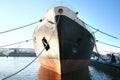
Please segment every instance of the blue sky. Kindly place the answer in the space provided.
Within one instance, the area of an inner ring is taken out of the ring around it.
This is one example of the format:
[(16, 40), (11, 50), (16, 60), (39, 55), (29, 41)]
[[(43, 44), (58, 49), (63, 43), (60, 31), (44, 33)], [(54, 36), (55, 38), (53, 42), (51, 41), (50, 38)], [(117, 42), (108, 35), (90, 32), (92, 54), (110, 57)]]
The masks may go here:
[[(46, 12), (51, 8), (59, 4), (58, 2), (60, 2), (65, 5), (71, 8), (72, 8), (72, 10), (79, 12), (78, 17), (84, 21), (88, 24), (102, 31), (117, 37), (120, 38), (120, 0), (65, 0), (42, 0), (44, 1), (38, 0), (0, 0), (0, 32), (10, 29), (15, 28), (31, 23), (39, 20), (40, 19), (44, 18)], [(32, 38), (32, 35), (35, 28), (38, 24), (36, 24), (22, 29), (7, 33), (3, 34), (0, 34), (0, 46), (26, 40)], [(114, 39), (98, 32), (96, 32), (95, 35), (97, 40), (98, 40), (111, 44), (115, 45), (120, 46), (120, 40)], [(101, 44), (102, 43), (97, 43), (98, 49), (100, 51), (111, 51), (120, 52), (120, 49)], [(31, 42), (30, 42), (23, 44), (15, 45), (15, 47), (32, 47), (33, 49), (33, 43)]]

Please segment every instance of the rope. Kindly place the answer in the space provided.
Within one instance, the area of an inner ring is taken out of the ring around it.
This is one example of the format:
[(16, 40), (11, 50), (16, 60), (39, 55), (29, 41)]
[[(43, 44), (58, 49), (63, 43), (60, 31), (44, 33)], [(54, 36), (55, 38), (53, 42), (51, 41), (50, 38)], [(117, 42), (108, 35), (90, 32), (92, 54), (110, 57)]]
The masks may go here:
[(107, 45), (118, 48), (120, 48), (119, 46), (114, 45), (103, 42), (96, 40), (97, 42)]
[(116, 39), (120, 40), (118, 37), (111, 35), (102, 31), (91, 26), (86, 23), (85, 23), (87, 26), (103, 34)]
[[(95, 34), (93, 34), (95, 41), (95, 46), (94, 44), (95, 48), (96, 51), (98, 55), (98, 58), (100, 54), (99, 54), (96, 43), (96, 39)], [(96, 31), (97, 33), (97, 30)], [(94, 33), (95, 33), (95, 32), (94, 31)]]
[(97, 47), (96, 42), (97, 42), (107, 45), (118, 48), (120, 48), (119, 46), (117, 46), (103, 42), (96, 40), (95, 45), (95, 49), (98, 55), (98, 58), (99, 56), (102, 60), (106, 61), (110, 59), (108, 58), (109, 59), (105, 59), (101, 56), (100, 55), (97, 49)]
[(101, 57), (98, 51), (96, 43), (97, 41), (96, 39), (95, 44), (95, 49), (98, 55), (97, 57), (99, 58), (97, 59), (101, 58), (102, 60), (106, 60), (104, 59), (103, 59), (102, 55)]
[[(24, 67), (18, 71), (12, 74), (11, 75), (4, 78), (1, 80), (5, 80), (19, 73), (25, 69), (29, 66), (42, 54), (45, 49), (46, 48), (43, 48), (37, 57), (34, 59), (28, 64)], [(50, 42), (56, 29), (55, 27), (55, 29), (51, 35), (51, 36), (48, 43)], [(60, 19), (60, 14), (56, 24), (57, 25)]]
[(1, 47), (5, 47), (14, 45), (19, 44), (30, 41), (33, 39), (29, 39), (24, 41), (13, 43), (1, 46), (0, 45), (0, 49)]
[[(48, 42), (50, 42), (51, 39), (54, 34), (57, 27), (55, 29), (52, 34)], [(60, 18), (61, 15), (60, 14), (56, 23), (56, 27), (57, 26), (58, 22), (59, 22)]]
[(1, 32), (0, 33), (1, 34), (9, 32), (16, 30), (27, 27), (34, 24), (38, 23), (40, 21), (36, 21), (36, 22), (31, 23), (20, 27), (8, 30)]

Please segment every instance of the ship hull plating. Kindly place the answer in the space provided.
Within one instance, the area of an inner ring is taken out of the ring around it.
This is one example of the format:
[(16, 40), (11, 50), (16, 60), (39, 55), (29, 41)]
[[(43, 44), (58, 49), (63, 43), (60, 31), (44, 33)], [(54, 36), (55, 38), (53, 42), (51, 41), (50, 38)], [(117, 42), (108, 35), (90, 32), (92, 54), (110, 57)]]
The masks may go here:
[(49, 21), (44, 22), (44, 24), (40, 27), (37, 30), (34, 35), (34, 43), (37, 55), (41, 52), (43, 48), (46, 48), (43, 42), (42, 43), (43, 36), (46, 39), (47, 43), (49, 46), (49, 48), (43, 51), (41, 55), (39, 56), (39, 60), (41, 64), (41, 66), (45, 68), (55, 72), (59, 74), (62, 74), (74, 71), (81, 69), (82, 69), (87, 66), (90, 57), (90, 53), (92, 52), (94, 45), (94, 38), (90, 32), (89, 31), (74, 20), (64, 15), (57, 15), (54, 17), (56, 24)]

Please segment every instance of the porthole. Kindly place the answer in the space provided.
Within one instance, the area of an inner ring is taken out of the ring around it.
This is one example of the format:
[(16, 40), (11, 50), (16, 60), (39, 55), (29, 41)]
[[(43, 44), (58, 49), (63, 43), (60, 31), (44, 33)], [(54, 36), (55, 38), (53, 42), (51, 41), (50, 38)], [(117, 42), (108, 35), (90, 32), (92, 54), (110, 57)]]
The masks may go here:
[(62, 14), (63, 13), (63, 9), (59, 9), (58, 12), (58, 13)]

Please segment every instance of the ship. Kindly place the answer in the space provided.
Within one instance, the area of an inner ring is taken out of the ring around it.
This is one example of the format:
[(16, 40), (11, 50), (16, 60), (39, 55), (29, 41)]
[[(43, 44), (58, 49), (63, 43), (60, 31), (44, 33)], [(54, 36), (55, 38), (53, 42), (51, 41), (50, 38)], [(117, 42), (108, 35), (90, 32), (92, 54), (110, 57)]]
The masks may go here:
[(37, 27), (36, 27), (34, 32), (33, 35), (33, 41), (36, 53), (36, 54), (39, 58), (39, 63), (40, 61), (41, 66), (58, 74), (63, 74), (75, 71), (80, 69), (84, 69), (88, 64), (90, 57), (90, 56), (93, 51), (93, 50), (95, 43), (95, 39), (93, 34), (82, 20), (78, 18), (78, 12), (76, 12), (69, 8), (65, 6), (55, 6), (48, 11), (43, 19), (39, 22)]

